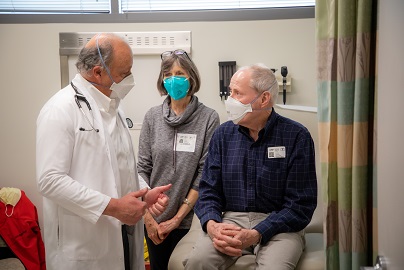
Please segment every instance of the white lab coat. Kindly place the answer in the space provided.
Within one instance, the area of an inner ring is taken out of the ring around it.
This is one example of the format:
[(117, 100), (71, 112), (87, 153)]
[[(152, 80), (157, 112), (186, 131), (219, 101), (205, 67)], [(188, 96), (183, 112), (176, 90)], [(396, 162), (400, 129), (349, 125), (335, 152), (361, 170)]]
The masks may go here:
[[(134, 169), (135, 181), (129, 185), (131, 189), (122, 194), (119, 178), (119, 173), (115, 151), (108, 132), (104, 128), (101, 116), (96, 103), (88, 93), (87, 88), (94, 87), (78, 74), (72, 81), (80, 92), (85, 95), (92, 108), (94, 119), (94, 127), (100, 131), (80, 131), (79, 128), (92, 129), (79, 109), (75, 101), (73, 88), (69, 85), (55, 94), (43, 107), (38, 117), (37, 124), (37, 182), (39, 191), (44, 197), (44, 239), (46, 251), (47, 270), (79, 270), (83, 269), (112, 270), (124, 269), (124, 260), (121, 230), (121, 222), (114, 218), (102, 214), (111, 197), (118, 198), (128, 193), (139, 189), (139, 184), (136, 167)], [(135, 226), (133, 234), (129, 239), (131, 250), (131, 270), (137, 270), (144, 269), (143, 239), (143, 222), (139, 221)], [(85, 103), (81, 102), (82, 107), (91, 123), (92, 117)], [(131, 144), (129, 131), (127, 128), (126, 133)], [(126, 119), (120, 110), (119, 116)], [(133, 147), (132, 154), (134, 159)]]

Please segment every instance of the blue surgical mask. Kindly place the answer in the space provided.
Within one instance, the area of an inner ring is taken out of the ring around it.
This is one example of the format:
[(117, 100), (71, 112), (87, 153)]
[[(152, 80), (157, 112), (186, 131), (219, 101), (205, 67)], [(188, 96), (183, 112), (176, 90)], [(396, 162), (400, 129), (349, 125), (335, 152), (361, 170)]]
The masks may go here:
[(173, 100), (178, 100), (184, 98), (187, 94), (189, 90), (190, 86), (189, 80), (185, 77), (181, 76), (172, 76), (167, 78), (163, 81), (165, 89), (166, 89), (171, 98), (175, 99)]

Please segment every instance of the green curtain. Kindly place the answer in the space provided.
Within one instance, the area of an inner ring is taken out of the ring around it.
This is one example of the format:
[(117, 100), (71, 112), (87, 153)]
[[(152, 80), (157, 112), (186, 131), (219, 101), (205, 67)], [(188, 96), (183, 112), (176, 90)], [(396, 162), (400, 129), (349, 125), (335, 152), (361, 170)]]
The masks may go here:
[(374, 265), (373, 245), (377, 237), (373, 232), (376, 220), (372, 209), (375, 202), (375, 180), (373, 159), (374, 153), (374, 131), (376, 38), (377, 4), (375, 0), (316, 0), (316, 39), (318, 108), (320, 161), (324, 203), (324, 222), (326, 257), (326, 269), (356, 270), (363, 266)]

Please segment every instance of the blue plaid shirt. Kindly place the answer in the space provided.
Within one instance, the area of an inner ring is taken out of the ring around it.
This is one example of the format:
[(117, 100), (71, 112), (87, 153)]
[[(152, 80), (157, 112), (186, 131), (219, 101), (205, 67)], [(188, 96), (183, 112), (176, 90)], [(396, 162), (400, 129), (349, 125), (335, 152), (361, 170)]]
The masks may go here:
[(230, 121), (223, 124), (216, 130), (210, 142), (209, 150), (199, 188), (199, 198), (195, 207), (195, 211), (200, 220), (204, 230), (206, 231), (206, 224), (209, 220), (222, 221), (222, 211), (271, 213), (268, 217), (254, 228), (262, 235), (261, 244), (265, 244), (276, 234), (287, 232), (296, 232), (305, 228), (310, 221), (317, 204), (317, 182), (316, 177), (314, 143), (308, 130), (302, 125), (290, 119), (281, 116), (273, 110), (264, 129), (259, 132), (258, 140), (254, 141), (250, 135), (247, 128), (234, 124)]

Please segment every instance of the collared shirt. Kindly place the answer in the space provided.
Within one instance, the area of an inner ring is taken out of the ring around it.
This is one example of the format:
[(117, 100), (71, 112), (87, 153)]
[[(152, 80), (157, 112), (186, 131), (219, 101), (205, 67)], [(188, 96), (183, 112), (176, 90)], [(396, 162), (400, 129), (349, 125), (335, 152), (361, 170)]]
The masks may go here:
[(290, 119), (281, 116), (273, 110), (265, 126), (259, 133), (257, 141), (252, 139), (247, 128), (234, 124), (230, 121), (223, 124), (218, 128), (212, 137), (199, 189), (199, 197), (195, 210), (206, 232), (206, 221), (213, 220), (221, 223), (223, 211), (271, 213), (268, 217), (254, 228), (262, 235), (261, 243), (265, 244), (276, 234), (286, 232), (296, 232), (305, 228), (310, 221), (317, 204), (317, 183), (315, 165), (314, 143), (308, 130), (302, 125)]
[(130, 187), (130, 182), (135, 181), (134, 177), (135, 173), (135, 159), (131, 150), (130, 138), (127, 133), (126, 129), (118, 113), (118, 109), (120, 101), (119, 99), (112, 99), (106, 96), (94, 87), (89, 88), (89, 92), (99, 107), (104, 126), (109, 134), (116, 154), (120, 178), (120, 191), (118, 189), (119, 197), (121, 197), (132, 191)]

